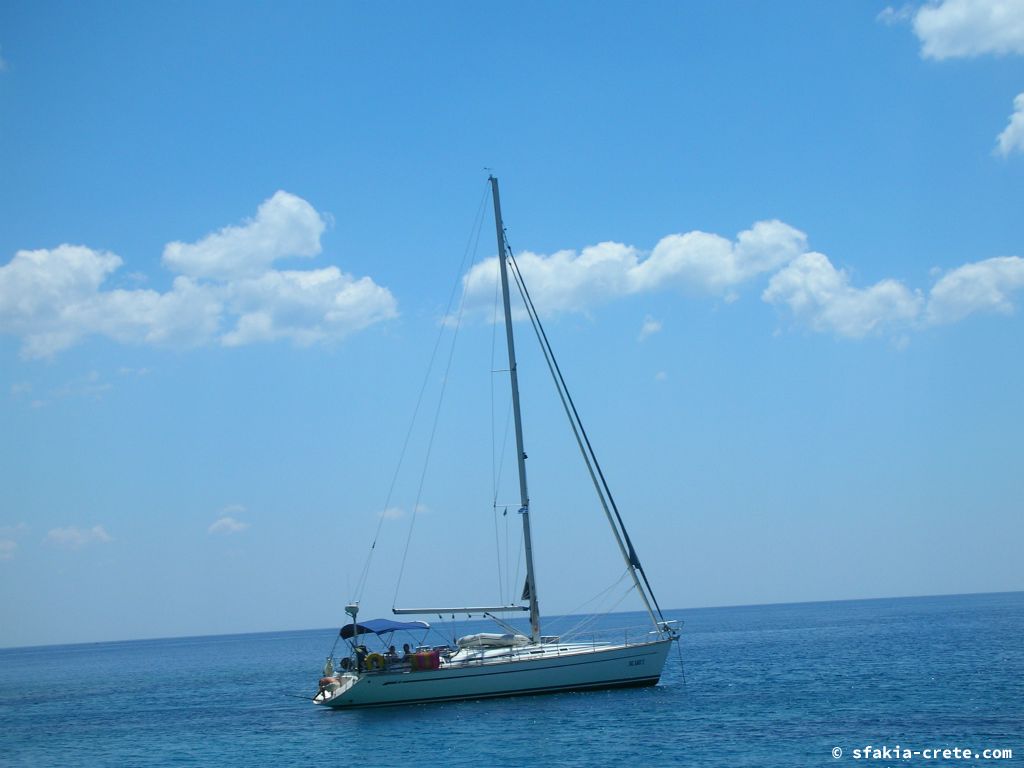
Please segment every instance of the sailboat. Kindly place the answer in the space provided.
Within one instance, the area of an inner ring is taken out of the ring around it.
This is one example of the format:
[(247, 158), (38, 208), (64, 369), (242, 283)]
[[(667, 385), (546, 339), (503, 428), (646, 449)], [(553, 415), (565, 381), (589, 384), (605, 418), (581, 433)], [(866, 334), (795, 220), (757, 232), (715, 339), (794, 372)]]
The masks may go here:
[[(395, 615), (481, 615), (494, 620), (505, 633), (476, 633), (459, 638), (453, 647), (420, 645), (404, 654), (369, 652), (365, 643), (375, 636), (385, 649), (394, 633), (427, 631), (431, 627), (426, 621), (360, 620), (358, 602), (344, 608), (352, 621), (341, 628), (338, 636), (347, 642), (350, 653), (336, 661), (333, 655), (329, 656), (313, 702), (330, 708), (357, 708), (559, 692), (657, 685), (672, 643), (680, 638), (677, 624), (664, 618), (626, 529), (556, 361), (504, 232), (497, 177), (488, 178), (493, 201), (515, 433), (526, 580), (520, 603), (496, 606), (392, 608)], [(509, 283), (510, 271), (517, 284), (578, 445), (628, 573), (650, 620), (649, 628), (636, 636), (602, 642), (572, 641), (542, 634), (530, 523), (530, 509)], [(529, 614), (528, 636), (494, 614), (518, 611)]]

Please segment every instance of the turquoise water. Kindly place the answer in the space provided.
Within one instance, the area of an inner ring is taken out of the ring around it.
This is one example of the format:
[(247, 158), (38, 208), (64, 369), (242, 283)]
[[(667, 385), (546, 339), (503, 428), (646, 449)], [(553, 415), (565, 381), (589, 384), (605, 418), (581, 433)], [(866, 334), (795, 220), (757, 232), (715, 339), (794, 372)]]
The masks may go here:
[[(1024, 765), (1024, 593), (704, 609), (673, 612), (671, 617), (685, 620), (682, 648), (686, 678), (673, 651), (659, 687), (341, 712), (317, 707), (297, 695), (311, 695), (336, 629), (0, 650), (0, 764), (13, 766), (312, 765), (406, 766), (643, 765), (744, 766)], [(852, 751), (867, 746), (1013, 749), (1014, 758), (1001, 760), (855, 760)], [(635, 616), (608, 616), (611, 626), (621, 626)]]

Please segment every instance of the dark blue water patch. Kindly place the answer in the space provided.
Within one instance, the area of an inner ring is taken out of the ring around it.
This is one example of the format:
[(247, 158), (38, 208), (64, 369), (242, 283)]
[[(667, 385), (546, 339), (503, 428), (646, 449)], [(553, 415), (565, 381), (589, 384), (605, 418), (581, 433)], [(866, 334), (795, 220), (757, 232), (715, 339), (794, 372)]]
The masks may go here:
[[(1013, 748), (1015, 757), (998, 765), (1024, 764), (1024, 593), (704, 609), (672, 612), (685, 622), (682, 666), (673, 652), (658, 687), (338, 712), (317, 707), (308, 701), (337, 629), (3, 650), (0, 654), (0, 764), (13, 766), (316, 765), (404, 766), (436, 763), (449, 766), (602, 765), (785, 766), (857, 765), (851, 750), (865, 746)], [(603, 618), (605, 628), (629, 625), (638, 617), (620, 614)], [(831, 757), (835, 746), (845, 751), (841, 759)]]

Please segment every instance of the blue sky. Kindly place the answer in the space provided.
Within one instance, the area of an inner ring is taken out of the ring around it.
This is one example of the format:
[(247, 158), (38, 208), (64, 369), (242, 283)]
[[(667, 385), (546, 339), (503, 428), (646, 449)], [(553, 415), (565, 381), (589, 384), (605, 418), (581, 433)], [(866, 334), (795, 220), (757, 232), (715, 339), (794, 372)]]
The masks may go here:
[[(472, 230), (490, 166), (500, 177), (508, 233), (662, 606), (675, 607), (1024, 589), (1024, 460), (1020, 451), (1024, 274), (1024, 1), (957, 0), (896, 6), (850, 3), (272, 4), (4, 3), (0, 25), (0, 646), (338, 625), (379, 524), (380, 539), (362, 601), (367, 614), (387, 615), (392, 604), (505, 599), (521, 578), (517, 530), (501, 512), (515, 498), (511, 465), (502, 469), (496, 515), (493, 453), (500, 456), (508, 386), (491, 372), (494, 249), (489, 218), (476, 247)], [(526, 325), (519, 324), (524, 413), (542, 612), (571, 612), (621, 576), (614, 551)], [(389, 487), (453, 286), (465, 289), (465, 310), (422, 492), (417, 492), (451, 334), (444, 335), (393, 496)], [(399, 562), (418, 503), (407, 563), (396, 595)]]

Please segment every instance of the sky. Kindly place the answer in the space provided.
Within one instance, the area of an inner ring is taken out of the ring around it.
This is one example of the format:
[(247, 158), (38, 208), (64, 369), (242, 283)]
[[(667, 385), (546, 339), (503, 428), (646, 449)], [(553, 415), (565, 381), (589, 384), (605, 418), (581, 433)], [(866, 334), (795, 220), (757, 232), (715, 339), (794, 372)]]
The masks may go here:
[[(507, 234), (659, 602), (664, 608), (1023, 590), (1024, 260), (1024, 0), (952, 0), (891, 6), (885, 2), (399, 3), (61, 3), (12, 0), (0, 12), (0, 647), (339, 626), (346, 601), (359, 597), (365, 618), (417, 603), (469, 604), (517, 598), (523, 576), (504, 354), (494, 323), (496, 255), (485, 168), (499, 176)], [(637, 607), (533, 338), (518, 309), (516, 326), (540, 606), (544, 615)]]

